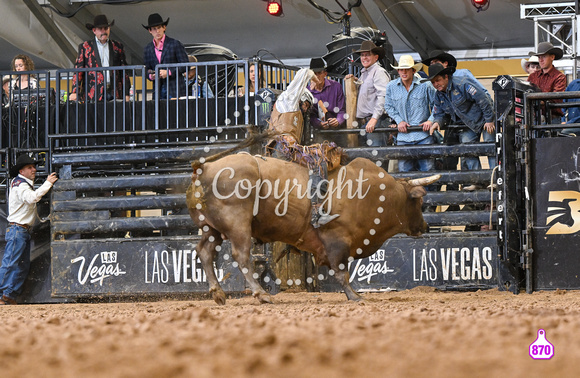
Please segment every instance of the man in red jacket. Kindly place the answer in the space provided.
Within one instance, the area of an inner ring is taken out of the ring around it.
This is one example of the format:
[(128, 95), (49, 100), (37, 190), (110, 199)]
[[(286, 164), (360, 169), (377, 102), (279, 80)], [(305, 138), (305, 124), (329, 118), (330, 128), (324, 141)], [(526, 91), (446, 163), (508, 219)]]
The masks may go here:
[[(109, 23), (106, 15), (96, 15), (92, 24), (87, 22), (86, 27), (94, 32), (95, 38), (79, 45), (79, 52), (74, 68), (113, 67), (127, 65), (126, 57), (123, 44), (109, 38), (110, 34), (110, 27), (114, 24), (114, 20)], [(97, 101), (121, 99), (125, 96), (126, 101), (129, 101), (129, 94), (131, 85), (128, 74), (120, 70), (97, 70), (99, 71), (78, 72), (73, 76), (72, 91), (69, 96), (70, 101)]]

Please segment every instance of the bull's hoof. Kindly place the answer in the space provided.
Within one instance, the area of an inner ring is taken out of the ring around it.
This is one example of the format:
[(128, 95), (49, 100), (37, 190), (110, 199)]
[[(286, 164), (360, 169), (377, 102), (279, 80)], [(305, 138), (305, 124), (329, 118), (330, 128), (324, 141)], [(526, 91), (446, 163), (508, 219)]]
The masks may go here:
[(364, 298), (357, 293), (353, 292), (351, 293), (346, 293), (348, 300), (356, 302), (360, 302), (364, 300)]
[(273, 304), (272, 296), (266, 293), (257, 293), (253, 295), (259, 300), (260, 304), (266, 304), (264, 303)]
[(221, 290), (211, 290), (212, 296), (212, 297), (217, 304), (220, 305), (225, 305), (226, 303), (226, 297), (225, 293)]

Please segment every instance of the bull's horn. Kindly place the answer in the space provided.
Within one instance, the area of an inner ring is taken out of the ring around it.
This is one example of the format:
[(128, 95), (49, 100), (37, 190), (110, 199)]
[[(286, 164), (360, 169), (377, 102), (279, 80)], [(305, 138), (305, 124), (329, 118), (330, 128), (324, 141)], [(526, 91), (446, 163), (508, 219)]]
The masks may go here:
[(432, 176), (421, 178), (409, 180), (409, 184), (413, 186), (424, 186), (429, 185), (437, 181), (441, 178), (441, 174), (437, 174)]

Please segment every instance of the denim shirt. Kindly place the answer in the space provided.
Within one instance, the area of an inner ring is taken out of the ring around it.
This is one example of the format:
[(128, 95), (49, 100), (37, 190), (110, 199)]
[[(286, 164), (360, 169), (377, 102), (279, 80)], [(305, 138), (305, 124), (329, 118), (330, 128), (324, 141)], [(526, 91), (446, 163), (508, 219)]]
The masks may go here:
[(470, 78), (466, 76), (461, 77), (449, 76), (449, 83), (446, 92), (437, 91), (433, 117), (439, 125), (443, 125), (443, 118), (445, 114), (449, 114), (457, 116), (467, 126), (473, 131), (477, 133), (481, 132), (483, 125), (487, 122), (493, 122), (495, 118), (493, 106), (493, 102), (490, 96), (480, 89), (481, 85), (479, 85)]
[[(580, 123), (580, 107), (572, 107), (570, 108), (563, 108), (562, 111), (566, 114), (567, 111), (567, 123)], [(566, 89), (566, 91), (580, 91), (580, 79), (576, 79), (570, 83)], [(564, 99), (563, 102), (579, 102), (579, 99), (575, 98), (573, 99)]]
[[(387, 86), (386, 90), (385, 105), (385, 112), (398, 124), (403, 121), (407, 122), (410, 126), (417, 126), (426, 121), (434, 121), (431, 113), (436, 95), (436, 91), (430, 83), (420, 83), (420, 81), (415, 75), (408, 92), (400, 77), (390, 82)], [(429, 136), (429, 132), (419, 131), (404, 133), (399, 132), (397, 138), (406, 142), (413, 142), (422, 140)]]

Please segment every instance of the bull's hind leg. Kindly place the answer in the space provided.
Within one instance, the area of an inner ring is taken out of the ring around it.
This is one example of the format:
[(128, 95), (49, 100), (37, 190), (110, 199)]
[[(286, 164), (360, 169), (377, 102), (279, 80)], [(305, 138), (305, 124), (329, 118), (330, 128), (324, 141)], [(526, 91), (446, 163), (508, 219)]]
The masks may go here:
[(262, 303), (273, 303), (270, 295), (265, 291), (254, 277), (254, 270), (250, 255), (252, 243), (249, 233), (238, 232), (238, 235), (232, 237), (230, 234), (230, 239), (232, 247), (232, 256), (237, 263), (249, 286), (252, 291), (253, 296), (258, 299)]
[(214, 263), (216, 247), (221, 244), (223, 240), (220, 233), (211, 227), (208, 231), (204, 231), (198, 244), (196, 250), (200, 259), (209, 284), (209, 291), (217, 304), (221, 305), (225, 305), (226, 301), (226, 296), (220, 285), (215, 273), (213, 261)]

